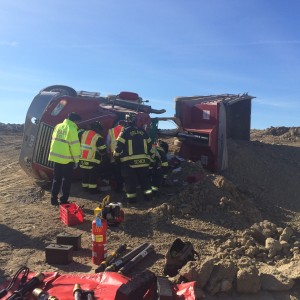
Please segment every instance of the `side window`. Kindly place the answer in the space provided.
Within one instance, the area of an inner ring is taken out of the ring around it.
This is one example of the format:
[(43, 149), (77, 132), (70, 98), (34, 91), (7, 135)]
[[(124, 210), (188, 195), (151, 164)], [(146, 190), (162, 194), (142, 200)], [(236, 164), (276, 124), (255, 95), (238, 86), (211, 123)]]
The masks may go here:
[(67, 100), (60, 100), (60, 101), (52, 111), (51, 114), (51, 116), (57, 116), (63, 109), (66, 105), (67, 104)]

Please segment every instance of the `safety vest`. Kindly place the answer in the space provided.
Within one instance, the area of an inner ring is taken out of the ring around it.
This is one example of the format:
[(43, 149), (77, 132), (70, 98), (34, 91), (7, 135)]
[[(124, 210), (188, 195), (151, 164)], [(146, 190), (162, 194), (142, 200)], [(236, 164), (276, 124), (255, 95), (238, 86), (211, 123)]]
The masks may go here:
[[(96, 154), (98, 149), (96, 144), (99, 138), (102, 138), (102, 136), (94, 131), (92, 130), (87, 130), (89, 131), (85, 131), (82, 135), (81, 142), (81, 160), (86, 161), (93, 162), (99, 164), (100, 164), (101, 160), (96, 158)], [(103, 145), (102, 147), (104, 148), (107, 146)]]
[(108, 133), (110, 136), (110, 150), (112, 154), (114, 150), (115, 150), (117, 142), (117, 139), (123, 127), (124, 126), (118, 125), (116, 127), (109, 129)]
[(78, 163), (80, 158), (81, 151), (80, 147), (80, 143), (78, 137), (77, 129), (78, 129), (77, 125), (72, 121), (65, 119), (63, 122), (55, 126), (52, 136), (52, 138), (50, 146), (50, 150), (48, 158), (49, 161), (56, 162), (62, 164), (67, 164), (71, 162)]

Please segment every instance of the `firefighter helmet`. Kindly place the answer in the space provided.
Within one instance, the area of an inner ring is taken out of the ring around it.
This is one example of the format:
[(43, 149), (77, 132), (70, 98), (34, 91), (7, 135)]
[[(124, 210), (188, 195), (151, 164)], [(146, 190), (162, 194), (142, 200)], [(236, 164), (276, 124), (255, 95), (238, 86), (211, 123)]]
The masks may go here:
[(103, 127), (101, 123), (99, 121), (95, 121), (97, 122), (94, 122), (90, 124), (90, 128), (96, 132), (99, 133), (103, 131)]
[(125, 119), (125, 120), (127, 123), (136, 124), (136, 115), (134, 114), (126, 114)]
[(81, 121), (81, 117), (76, 113), (74, 112), (70, 112), (72, 113), (69, 113), (67, 117), (69, 120), (74, 122)]

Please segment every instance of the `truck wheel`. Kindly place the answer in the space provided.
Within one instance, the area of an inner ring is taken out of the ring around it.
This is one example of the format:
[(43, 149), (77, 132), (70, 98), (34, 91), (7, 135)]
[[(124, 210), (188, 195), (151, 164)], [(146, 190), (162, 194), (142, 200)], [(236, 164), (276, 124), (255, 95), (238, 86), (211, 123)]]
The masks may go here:
[(52, 182), (49, 181), (37, 180), (35, 182), (36, 186), (37, 185), (44, 190), (52, 191), (51, 190), (52, 186)]
[(67, 95), (75, 97), (77, 96), (77, 92), (72, 88), (67, 86), (61, 85), (54, 85), (47, 87), (41, 90), (40, 93), (43, 92), (59, 92), (64, 95)]

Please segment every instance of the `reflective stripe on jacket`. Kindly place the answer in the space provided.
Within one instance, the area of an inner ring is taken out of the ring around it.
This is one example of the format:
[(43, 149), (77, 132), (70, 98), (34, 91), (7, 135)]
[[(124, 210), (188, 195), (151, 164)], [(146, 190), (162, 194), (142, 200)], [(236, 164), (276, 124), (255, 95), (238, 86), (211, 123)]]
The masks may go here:
[(153, 145), (151, 151), (151, 156), (152, 162), (150, 166), (152, 168), (157, 168), (155, 169), (161, 168), (163, 172), (164, 176), (167, 172), (168, 170), (168, 163), (167, 156), (163, 148), (158, 145)]
[(117, 143), (117, 139), (123, 128), (123, 126), (119, 125), (116, 126), (116, 127), (109, 129), (108, 133), (107, 144), (108, 152), (112, 163), (114, 161), (113, 154), (114, 151), (116, 147)]
[(56, 125), (53, 132), (52, 137), (48, 159), (49, 161), (56, 162), (62, 164), (67, 164), (71, 162), (78, 163), (80, 158), (81, 150), (77, 132), (78, 128), (76, 124), (72, 121), (66, 119), (61, 123)]
[(124, 129), (121, 133), (117, 139), (117, 143), (116, 148), (114, 152), (114, 156), (120, 158), (121, 163), (128, 164), (130, 167), (135, 168), (144, 167), (148, 167), (150, 163), (150, 158), (151, 140), (148, 135), (145, 131), (134, 126), (129, 126)]
[(99, 164), (100, 164), (101, 160), (101, 153), (105, 153), (106, 150), (106, 146), (101, 135), (92, 130), (87, 130), (82, 134), (81, 141), (81, 160), (86, 161), (93, 162)]

